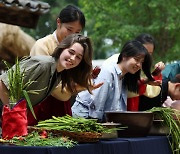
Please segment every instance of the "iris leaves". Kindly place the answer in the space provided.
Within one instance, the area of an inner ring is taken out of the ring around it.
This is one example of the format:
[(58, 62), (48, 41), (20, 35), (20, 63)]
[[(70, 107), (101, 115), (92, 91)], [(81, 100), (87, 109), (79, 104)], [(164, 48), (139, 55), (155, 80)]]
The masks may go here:
[(12, 108), (18, 101), (24, 98), (25, 99), (26, 99), (28, 105), (35, 119), (37, 119), (36, 118), (31, 102), (27, 92), (26, 89), (29, 86), (33, 83), (33, 81), (29, 81), (26, 83), (24, 83), (25, 71), (25, 69), (21, 70), (18, 58), (16, 58), (15, 64), (11, 69), (11, 67), (5, 60), (4, 62), (8, 69), (7, 73), (8, 73), (9, 90), (10, 107)]

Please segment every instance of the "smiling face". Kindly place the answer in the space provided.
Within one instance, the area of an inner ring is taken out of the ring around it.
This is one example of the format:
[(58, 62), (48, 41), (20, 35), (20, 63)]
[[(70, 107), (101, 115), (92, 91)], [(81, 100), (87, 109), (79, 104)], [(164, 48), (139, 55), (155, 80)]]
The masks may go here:
[(61, 23), (60, 19), (58, 17), (57, 22), (57, 27), (56, 34), (59, 42), (60, 42), (67, 36), (71, 34), (78, 33), (80, 33), (82, 31), (82, 27), (79, 21), (70, 22), (66, 23)]
[(144, 56), (135, 56), (137, 57), (133, 57), (123, 58), (124, 64), (124, 70), (126, 73), (130, 72), (128, 73), (134, 74), (142, 68), (142, 64), (144, 60)]
[(58, 71), (59, 72), (65, 69), (70, 69), (75, 67), (78, 66), (82, 59), (83, 59), (84, 49), (80, 43), (74, 43), (70, 48), (64, 49), (59, 58), (58, 61), (57, 69)]

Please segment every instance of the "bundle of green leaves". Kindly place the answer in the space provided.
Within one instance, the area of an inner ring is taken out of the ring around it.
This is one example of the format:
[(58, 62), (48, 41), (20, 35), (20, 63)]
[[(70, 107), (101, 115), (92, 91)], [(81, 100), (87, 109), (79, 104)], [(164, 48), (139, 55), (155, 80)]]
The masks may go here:
[(32, 105), (32, 104), (28, 95), (28, 91), (27, 93), (26, 88), (32, 84), (34, 82), (29, 80), (27, 83), (24, 83), (25, 72), (25, 68), (24, 70), (21, 70), (20, 65), (18, 58), (16, 58), (15, 64), (12, 68), (5, 60), (4, 62), (8, 69), (7, 74), (8, 72), (9, 89), (9, 103), (11, 108), (19, 101), (22, 99), (26, 99), (28, 105), (34, 117), (36, 118)]
[(86, 119), (81, 117), (77, 118), (72, 117), (69, 115), (65, 115), (67, 116), (59, 117), (52, 116), (52, 119), (48, 119), (43, 121), (38, 122), (37, 127), (49, 130), (62, 130), (72, 132), (86, 132), (103, 133), (110, 133), (115, 130), (125, 129), (123, 128), (125, 127), (113, 128), (107, 128), (107, 127), (102, 125), (102, 124), (97, 122), (97, 119)]

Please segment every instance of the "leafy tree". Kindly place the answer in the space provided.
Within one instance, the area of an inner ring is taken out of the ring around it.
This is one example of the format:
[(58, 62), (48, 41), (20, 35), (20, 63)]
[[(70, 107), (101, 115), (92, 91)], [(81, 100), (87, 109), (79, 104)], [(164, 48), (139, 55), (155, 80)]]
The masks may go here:
[[(134, 38), (141, 33), (149, 33), (155, 37), (157, 43), (154, 55), (156, 60), (162, 60), (167, 61), (176, 60), (180, 59), (180, 47), (179, 43), (180, 39), (180, 1), (178, 0), (122, 0), (84, 0), (78, 0), (81, 8), (85, 14), (87, 21), (86, 27), (87, 33), (93, 40), (95, 47), (95, 58), (106, 58), (112, 51), (119, 52), (121, 47), (126, 41)], [(106, 38), (113, 40), (113, 45), (106, 45), (104, 41)]]

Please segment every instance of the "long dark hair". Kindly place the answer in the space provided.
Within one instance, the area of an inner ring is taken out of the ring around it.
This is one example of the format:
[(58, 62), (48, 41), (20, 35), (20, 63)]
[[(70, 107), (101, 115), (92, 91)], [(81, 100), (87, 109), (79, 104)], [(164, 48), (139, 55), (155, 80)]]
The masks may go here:
[(153, 36), (150, 36), (152, 35), (145, 33), (143, 33), (139, 35), (134, 39), (142, 43), (143, 44), (152, 44), (154, 46), (153, 50), (155, 50), (156, 43), (155, 42), (155, 38), (154, 40)]
[(77, 21), (79, 21), (82, 27), (82, 30), (85, 26), (85, 17), (83, 13), (80, 9), (73, 5), (68, 5), (64, 8), (63, 8), (59, 14), (59, 17), (58, 17), (61, 21), (61, 23), (67, 23)]
[(58, 60), (61, 54), (64, 50), (65, 49), (70, 47), (75, 43), (80, 43), (82, 46), (84, 50), (83, 58), (82, 59), (79, 65), (71, 69), (65, 70), (64, 69), (61, 73), (62, 85), (62, 90), (66, 85), (71, 92), (76, 92), (75, 85), (76, 83), (83, 87), (87, 88), (89, 91), (90, 92), (89, 86), (91, 82), (92, 61), (92, 57), (93, 51), (91, 42), (90, 38), (84, 36), (80, 34), (72, 34), (70, 35), (69, 35), (57, 46), (52, 55), (52, 57), (54, 57), (56, 61)]
[[(123, 59), (123, 57), (132, 57), (143, 56), (144, 58), (144, 62), (142, 64), (142, 69), (144, 73), (150, 81), (152, 81), (154, 80), (151, 75), (150, 68), (151, 70), (152, 61), (151, 57), (144, 46), (139, 41), (133, 40), (132, 41), (128, 41), (123, 47), (121, 52), (118, 58), (118, 62), (116, 63), (120, 63)], [(125, 85), (126, 85), (128, 90), (137, 93), (139, 88), (138, 87), (138, 80), (140, 80), (141, 69), (134, 74), (128, 73), (125, 74), (124, 79)]]

